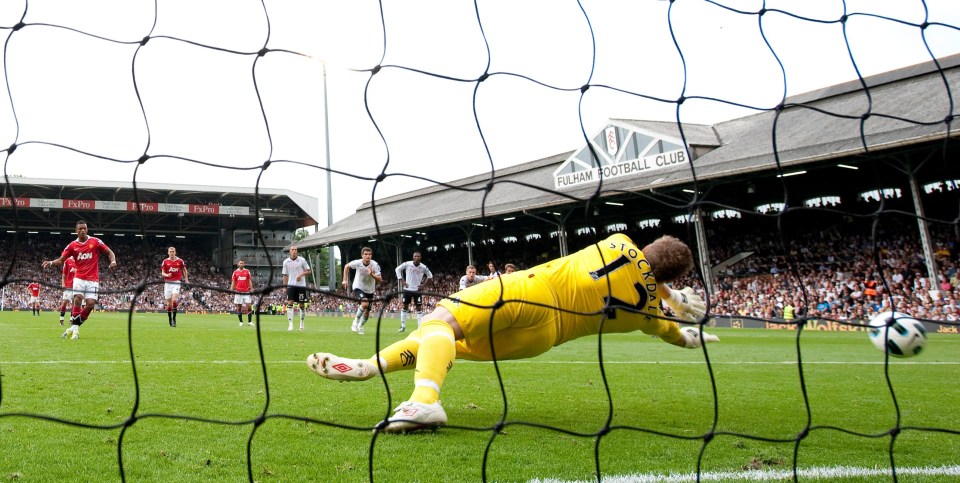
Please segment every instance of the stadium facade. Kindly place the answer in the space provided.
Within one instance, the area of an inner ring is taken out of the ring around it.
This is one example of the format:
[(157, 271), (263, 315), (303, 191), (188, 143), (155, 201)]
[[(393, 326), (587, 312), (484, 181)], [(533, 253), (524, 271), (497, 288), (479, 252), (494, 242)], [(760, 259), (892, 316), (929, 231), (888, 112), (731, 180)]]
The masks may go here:
[[(470, 264), (475, 262), (474, 250), (481, 249), (502, 260), (504, 241), (549, 237), (555, 240), (549, 256), (561, 256), (609, 231), (632, 232), (637, 242), (662, 233), (674, 233), (696, 244), (702, 266), (712, 268), (706, 254), (711, 224), (733, 219), (765, 219), (774, 234), (787, 218), (777, 215), (790, 211), (792, 225), (826, 227), (833, 210), (842, 221), (852, 216), (869, 221), (881, 211), (948, 221), (957, 219), (957, 164), (947, 158), (957, 145), (955, 102), (960, 98), (960, 54), (790, 97), (781, 104), (744, 117), (709, 125), (612, 118), (578, 150), (364, 204), (354, 214), (298, 242), (301, 248), (337, 245), (347, 260), (363, 245), (374, 245), (377, 253), (403, 260), (414, 249), (466, 246)], [(931, 250), (924, 219), (916, 222), (927, 250)]]

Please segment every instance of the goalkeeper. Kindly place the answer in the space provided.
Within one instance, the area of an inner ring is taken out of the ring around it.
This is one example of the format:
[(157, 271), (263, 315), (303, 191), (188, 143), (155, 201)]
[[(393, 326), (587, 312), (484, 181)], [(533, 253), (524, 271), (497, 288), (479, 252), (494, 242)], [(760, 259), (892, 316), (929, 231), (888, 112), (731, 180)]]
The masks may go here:
[(406, 338), (387, 347), (369, 359), (347, 359), (327, 353), (315, 353), (306, 358), (310, 368), (324, 378), (344, 381), (367, 380), (383, 372), (415, 369), (413, 393), (380, 428), (385, 432), (407, 432), (436, 427), (446, 423), (447, 417), (440, 403), (440, 390), (455, 358), (485, 361), (531, 358), (573, 339), (600, 333), (624, 333), (639, 330), (681, 347), (698, 348), (701, 343), (719, 341), (716, 336), (700, 332), (697, 327), (683, 327), (663, 317), (661, 301), (671, 308), (676, 318), (691, 322), (699, 321), (705, 313), (704, 301), (688, 287), (679, 292), (665, 285), (693, 269), (693, 256), (688, 246), (677, 238), (663, 236), (641, 250), (624, 234), (614, 234), (605, 240), (575, 253), (526, 270), (505, 274), (497, 281), (481, 284), (462, 290), (439, 302), (435, 310), (424, 318), (420, 327)]

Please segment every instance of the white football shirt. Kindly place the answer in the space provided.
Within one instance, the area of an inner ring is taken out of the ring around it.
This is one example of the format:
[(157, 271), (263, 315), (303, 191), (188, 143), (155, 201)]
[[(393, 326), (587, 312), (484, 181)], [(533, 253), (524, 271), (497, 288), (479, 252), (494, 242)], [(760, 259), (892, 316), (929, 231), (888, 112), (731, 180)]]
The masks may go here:
[(282, 275), (287, 275), (288, 279), (287, 286), (293, 286), (306, 287), (307, 283), (306, 277), (302, 277), (299, 281), (297, 277), (311, 268), (305, 258), (299, 256), (294, 260), (288, 257), (284, 260), (282, 270)]
[(432, 274), (428, 267), (422, 263), (416, 265), (411, 261), (407, 261), (396, 267), (395, 272), (398, 280), (402, 278), (406, 280), (406, 285), (403, 289), (410, 291), (417, 291), (421, 283), (426, 279), (432, 278)]
[(375, 293), (376, 281), (373, 275), (380, 275), (381, 271), (379, 264), (375, 260), (370, 260), (368, 265), (364, 265), (362, 258), (349, 262), (348, 266), (356, 271), (352, 286), (355, 289), (359, 289), (366, 293)]
[(461, 290), (475, 285), (479, 283), (487, 280), (494, 277), (480, 275), (475, 275), (473, 280), (469, 280), (466, 275), (462, 276), (459, 283), (459, 287)]

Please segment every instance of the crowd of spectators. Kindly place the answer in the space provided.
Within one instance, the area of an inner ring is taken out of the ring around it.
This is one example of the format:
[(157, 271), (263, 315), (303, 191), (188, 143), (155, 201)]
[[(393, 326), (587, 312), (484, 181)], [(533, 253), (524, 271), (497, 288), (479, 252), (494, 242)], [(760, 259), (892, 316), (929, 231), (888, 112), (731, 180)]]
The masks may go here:
[[(729, 226), (729, 232), (713, 232), (709, 239), (711, 265), (721, 268), (714, 273), (714, 293), (710, 295), (710, 312), (715, 315), (775, 320), (805, 315), (840, 320), (865, 320), (879, 312), (892, 308), (923, 319), (953, 321), (960, 319), (960, 275), (957, 242), (946, 232), (933, 232), (939, 277), (938, 283), (932, 285), (926, 275), (926, 266), (915, 225), (906, 224), (878, 233), (876, 244), (866, 230), (825, 230), (802, 233), (790, 238), (782, 249), (778, 238), (747, 226)], [(117, 271), (101, 270), (101, 293), (98, 308), (109, 311), (164, 311), (159, 265), (166, 254), (166, 246), (145, 247), (140, 239), (114, 237), (107, 240), (120, 262)], [(69, 238), (38, 235), (20, 237), (14, 247), (12, 235), (7, 234), (0, 252), (10, 264), (7, 280), (18, 280), (3, 287), (3, 309), (27, 309), (26, 285), (33, 280), (43, 282), (42, 309), (57, 310), (61, 296), (59, 269), (40, 270), (41, 261), (58, 255)], [(181, 298), (180, 311), (228, 313), (235, 309), (229, 289), (232, 270), (215, 270), (208, 251), (185, 243), (177, 247), (178, 255), (187, 262), (191, 283)], [(423, 286), (425, 310), (431, 310), (439, 299), (456, 291), (469, 257), (464, 246), (447, 249), (420, 251), (435, 277)], [(513, 263), (523, 270), (554, 257), (556, 240), (546, 236), (538, 240), (501, 242), (495, 247), (499, 257), (498, 264)], [(346, 291), (311, 290), (310, 310), (315, 313), (353, 315), (357, 306)], [(377, 295), (384, 300), (373, 307), (375, 312), (397, 313), (401, 309), (393, 267), (400, 262), (376, 257), (383, 269), (384, 282), (378, 286)], [(278, 312), (286, 296), (282, 286), (265, 293), (260, 305), (261, 312)], [(676, 282), (704, 290), (696, 276), (689, 276)], [(494, 253), (488, 245), (473, 248), (473, 259)], [(571, 248), (590, 243), (592, 236), (581, 236), (570, 239)], [(653, 233), (629, 233), (641, 247)], [(475, 263), (480, 274), (488, 274), (487, 260)], [(254, 281), (254, 290), (263, 289), (263, 279)], [(744, 259), (727, 266), (731, 257)]]
[[(733, 250), (711, 252), (711, 263), (715, 266), (738, 253), (751, 252), (748, 258), (714, 275), (714, 292), (710, 298), (711, 312), (718, 315), (746, 317), (769, 320), (788, 319), (802, 315), (833, 320), (866, 320), (883, 311), (894, 310), (920, 318), (939, 321), (957, 321), (960, 317), (960, 272), (958, 268), (958, 243), (946, 231), (934, 231), (932, 238), (938, 274), (937, 283), (930, 282), (916, 225), (906, 224), (878, 232), (875, 238), (865, 230), (815, 231), (794, 235), (781, 250), (775, 236), (743, 230), (736, 233)], [(700, 287), (696, 279), (689, 277), (678, 282)]]

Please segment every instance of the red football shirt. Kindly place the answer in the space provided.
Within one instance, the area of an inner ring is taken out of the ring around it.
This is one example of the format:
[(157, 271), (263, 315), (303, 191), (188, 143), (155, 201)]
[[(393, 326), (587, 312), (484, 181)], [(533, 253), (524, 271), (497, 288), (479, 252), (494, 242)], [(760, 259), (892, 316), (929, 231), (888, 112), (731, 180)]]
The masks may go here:
[(39, 297), (41, 287), (39, 283), (35, 282), (32, 283), (28, 285), (28, 289), (33, 297)]
[(186, 267), (184, 261), (178, 257), (172, 260), (169, 257), (164, 259), (162, 266), (162, 272), (168, 273), (170, 275), (163, 278), (165, 282), (178, 282), (182, 280), (183, 276), (183, 271)]
[(80, 242), (79, 239), (73, 241), (66, 247), (62, 253), (63, 256), (68, 257), (73, 256), (76, 262), (76, 272), (75, 277), (87, 281), (99, 281), (99, 257), (101, 253), (106, 253), (108, 248), (103, 241), (98, 238), (90, 236), (84, 242)]
[(232, 279), (234, 285), (234, 289), (238, 292), (249, 292), (251, 288), (251, 275), (249, 270), (244, 268), (245, 269), (237, 269), (233, 272)]
[(77, 269), (76, 263), (74, 259), (68, 258), (64, 261), (62, 271), (63, 275), (64, 289), (72, 289), (73, 285), (73, 281), (75, 277)]

